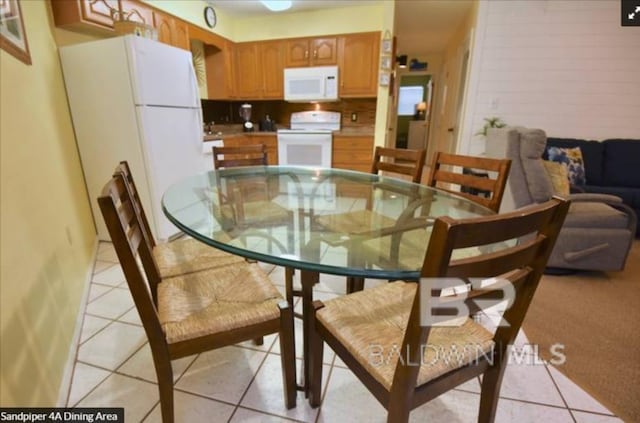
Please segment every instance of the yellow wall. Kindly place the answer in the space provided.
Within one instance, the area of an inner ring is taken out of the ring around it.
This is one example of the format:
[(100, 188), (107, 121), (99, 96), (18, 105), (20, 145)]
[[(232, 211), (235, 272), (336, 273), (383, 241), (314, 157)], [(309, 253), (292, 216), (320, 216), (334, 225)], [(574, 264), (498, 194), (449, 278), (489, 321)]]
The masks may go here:
[(4, 51), (0, 52), (0, 157), (1, 186), (0, 219), (1, 307), (0, 403), (4, 406), (52, 406), (56, 404), (87, 274), (90, 269), (95, 235), (74, 138), (50, 17), (49, 3), (42, 1), (21, 1), (22, 9), (33, 65), (28, 67)]

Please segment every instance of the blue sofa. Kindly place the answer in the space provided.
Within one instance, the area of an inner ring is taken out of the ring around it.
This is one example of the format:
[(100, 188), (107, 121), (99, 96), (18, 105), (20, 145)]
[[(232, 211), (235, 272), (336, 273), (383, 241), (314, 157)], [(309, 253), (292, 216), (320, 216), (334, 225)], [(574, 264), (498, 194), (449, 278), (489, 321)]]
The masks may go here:
[[(553, 146), (563, 148), (580, 147), (583, 158), (586, 180), (586, 185), (576, 187), (587, 193), (594, 193), (609, 194), (617, 196), (635, 211), (636, 215), (640, 217), (640, 139), (609, 139), (602, 141), (595, 141), (576, 139), (547, 137), (547, 147)], [(640, 224), (636, 229), (636, 237), (640, 237)], [(542, 158), (548, 159), (546, 150)]]

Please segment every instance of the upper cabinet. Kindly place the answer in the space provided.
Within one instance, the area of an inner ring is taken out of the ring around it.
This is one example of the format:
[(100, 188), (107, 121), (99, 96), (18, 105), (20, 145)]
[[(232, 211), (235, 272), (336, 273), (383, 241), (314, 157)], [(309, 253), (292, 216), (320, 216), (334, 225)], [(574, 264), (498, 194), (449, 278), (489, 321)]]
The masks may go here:
[(130, 0), (120, 0), (120, 12), (123, 19), (128, 21), (137, 22), (154, 27), (153, 10), (141, 3)]
[(186, 50), (190, 50), (189, 35), (189, 28), (187, 23), (165, 13), (157, 11), (153, 11), (154, 26), (158, 32), (158, 41), (178, 47)]
[(284, 43), (279, 40), (274, 41), (254, 42), (239, 43), (234, 46), (234, 77), (236, 97), (240, 99), (283, 99), (283, 73), (284, 69), (283, 52)]
[(62, 0), (51, 0), (53, 14), (56, 26), (72, 30), (79, 30), (84, 29), (90, 32), (98, 32), (107, 33), (113, 30), (113, 18), (112, 12), (119, 12), (119, 4), (118, 0), (78, 0), (74, 1)]
[(262, 98), (267, 99), (282, 99), (284, 95), (284, 86), (283, 82), (284, 68), (284, 42), (277, 40), (275, 41), (267, 41), (258, 43), (258, 51), (260, 68), (262, 79)]
[(379, 48), (380, 32), (372, 32), (370, 33), (361, 33), (345, 35), (340, 37), (340, 58), (339, 65), (340, 97), (377, 97), (379, 59)]
[(338, 62), (338, 37), (322, 37), (320, 38), (307, 38), (291, 39), (285, 40), (285, 59), (284, 61), (285, 67), (300, 67), (315, 66), (336, 65)]

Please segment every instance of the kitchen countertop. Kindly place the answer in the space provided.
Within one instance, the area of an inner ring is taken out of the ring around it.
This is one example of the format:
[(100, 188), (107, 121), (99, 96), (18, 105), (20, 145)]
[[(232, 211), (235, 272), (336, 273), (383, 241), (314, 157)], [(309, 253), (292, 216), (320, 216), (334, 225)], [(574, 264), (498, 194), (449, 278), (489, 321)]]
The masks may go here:
[[(243, 132), (241, 125), (219, 125), (214, 128), (216, 131), (211, 134), (203, 134), (203, 140), (206, 141), (216, 140), (246, 135), (259, 136), (274, 136), (278, 133), (271, 131), (267, 132), (265, 131)], [(339, 131), (335, 131), (334, 134), (342, 136), (374, 136), (374, 126), (352, 126), (350, 127), (344, 127)]]

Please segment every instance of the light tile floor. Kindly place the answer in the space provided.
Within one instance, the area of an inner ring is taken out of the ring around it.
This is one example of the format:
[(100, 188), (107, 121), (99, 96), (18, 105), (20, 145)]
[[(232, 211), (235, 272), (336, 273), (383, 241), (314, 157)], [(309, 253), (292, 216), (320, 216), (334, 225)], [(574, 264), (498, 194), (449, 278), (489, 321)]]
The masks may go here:
[[(284, 409), (277, 335), (266, 336), (262, 347), (248, 342), (174, 361), (176, 422), (204, 422), (384, 422), (386, 414), (384, 409), (329, 348), (325, 348), (323, 380), (323, 405), (317, 409), (311, 409), (302, 394), (298, 393), (298, 406), (292, 410)], [(126, 422), (161, 422), (156, 379), (148, 343), (111, 243), (101, 243), (98, 250), (75, 363), (68, 399), (68, 407), (106, 406), (125, 407)], [(530, 364), (509, 364), (503, 381), (496, 422), (621, 422), (615, 416), (553, 367), (537, 360), (533, 352), (523, 355)], [(411, 412), (411, 421), (476, 422), (480, 388), (479, 381), (474, 379)], [(315, 297), (326, 300), (344, 293), (344, 278), (323, 275), (314, 292)], [(283, 292), (284, 273), (282, 268), (263, 264), (276, 286)], [(301, 350), (300, 325), (296, 321), (296, 339), (298, 356)], [(528, 341), (522, 332), (516, 342), (521, 346)], [(368, 281), (367, 287), (377, 282)]]

